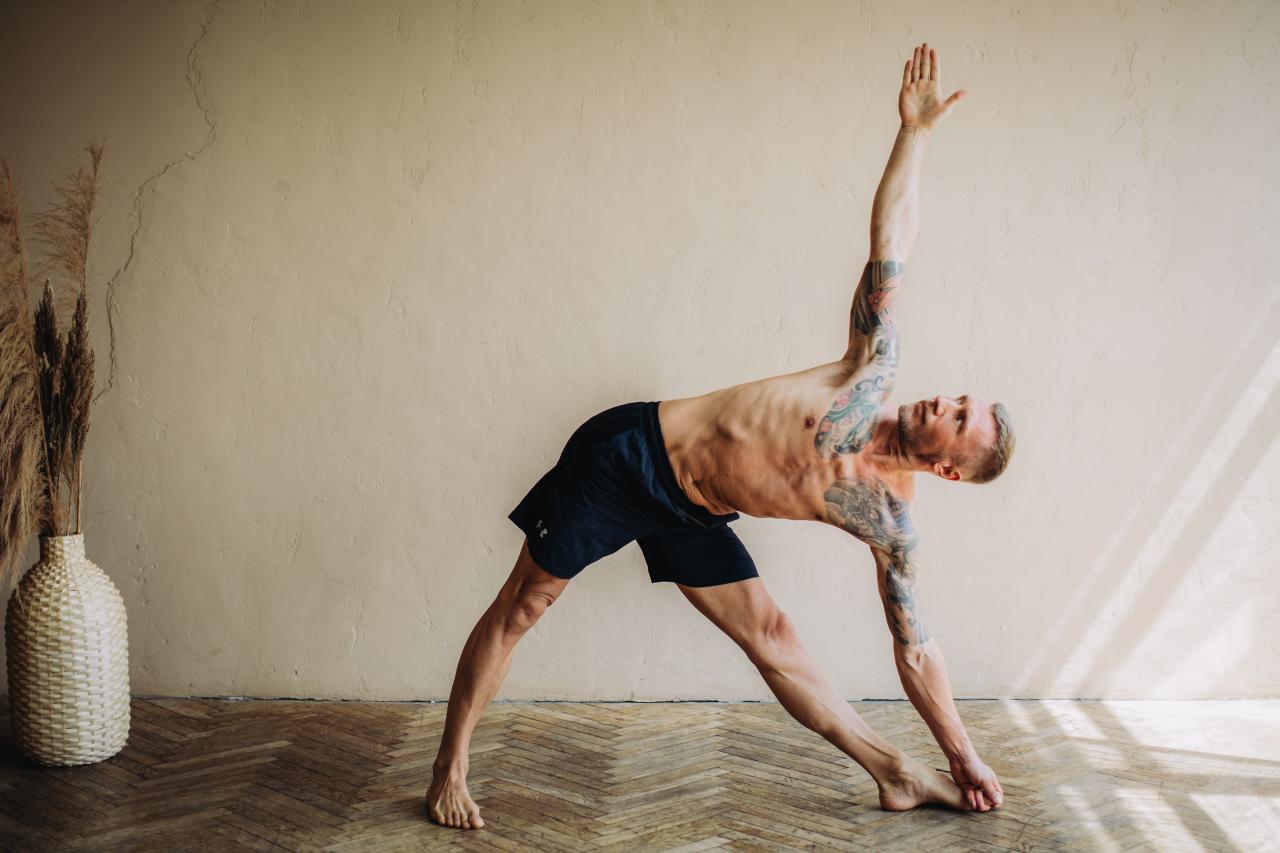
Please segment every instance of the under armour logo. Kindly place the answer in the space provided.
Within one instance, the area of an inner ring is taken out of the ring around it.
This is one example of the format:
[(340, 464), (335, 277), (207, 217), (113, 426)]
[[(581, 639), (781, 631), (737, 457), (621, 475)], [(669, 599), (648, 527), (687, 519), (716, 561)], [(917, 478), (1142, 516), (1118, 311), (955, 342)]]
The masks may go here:
[(540, 518), (536, 523), (535, 527), (541, 528), (538, 534), (539, 538), (544, 537), (549, 533), (549, 529), (542, 527), (543, 523)]

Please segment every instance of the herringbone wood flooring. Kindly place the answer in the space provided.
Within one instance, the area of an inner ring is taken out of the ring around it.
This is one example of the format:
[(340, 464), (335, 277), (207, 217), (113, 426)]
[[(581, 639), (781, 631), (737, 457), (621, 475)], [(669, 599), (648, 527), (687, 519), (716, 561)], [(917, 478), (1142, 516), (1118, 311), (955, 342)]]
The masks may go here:
[[(1197, 703), (961, 702), (961, 712), (981, 754), (1000, 776), (1007, 800), (999, 811), (982, 814), (927, 810), (898, 814), (879, 810), (875, 785), (859, 767), (771, 703), (495, 703), (486, 710), (473, 741), (470, 787), (488, 825), (469, 832), (438, 827), (426, 817), (423, 798), (444, 719), (444, 704), (137, 699), (127, 748), (106, 762), (74, 768), (40, 768), (20, 758), (9, 735), (7, 707), (0, 711), (0, 843), (4, 850), (676, 850), (839, 850), (1278, 849), (1280, 845), (1280, 703)], [(854, 706), (884, 737), (940, 769), (947, 766), (925, 727), (906, 702), (858, 702)]]

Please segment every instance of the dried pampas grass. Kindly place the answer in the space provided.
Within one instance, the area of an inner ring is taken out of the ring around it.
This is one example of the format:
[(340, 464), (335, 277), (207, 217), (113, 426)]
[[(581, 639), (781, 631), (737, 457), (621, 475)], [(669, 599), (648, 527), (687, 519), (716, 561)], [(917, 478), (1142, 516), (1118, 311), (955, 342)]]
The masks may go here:
[[(22, 240), (20, 203), (5, 162), (0, 158), (0, 580), (7, 581), (30, 536), (38, 530), (42, 535), (55, 536), (81, 532), (82, 457), (87, 435), (94, 378), (94, 354), (88, 339), (87, 302), (87, 271), (93, 212), (98, 198), (102, 144), (89, 142), (90, 167), (68, 172), (66, 184), (54, 187), (61, 201), (33, 217), (33, 225), (46, 254), (36, 270), (46, 278), (40, 302), (32, 316), (26, 258)], [(60, 335), (58, 318), (74, 299), (73, 317), (64, 341)], [(53, 282), (59, 278), (75, 284), (60, 296)], [(61, 495), (61, 484), (67, 484), (69, 496), (64, 505)]]
[(29, 537), (50, 512), (47, 503), (47, 462), (42, 418), (37, 387), (39, 369), (33, 346), (34, 328), (28, 302), (26, 261), (20, 233), (21, 210), (6, 164), (0, 159), (0, 578), (7, 582), (12, 566), (21, 556)]

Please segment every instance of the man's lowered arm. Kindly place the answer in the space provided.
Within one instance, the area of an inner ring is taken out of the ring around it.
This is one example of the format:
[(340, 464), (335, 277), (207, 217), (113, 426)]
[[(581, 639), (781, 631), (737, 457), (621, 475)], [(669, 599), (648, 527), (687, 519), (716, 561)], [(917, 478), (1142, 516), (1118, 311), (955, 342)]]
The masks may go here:
[(972, 808), (983, 811), (999, 805), (1003, 798), (1003, 792), (994, 772), (980, 759), (969, 738), (954, 702), (944, 657), (936, 641), (928, 635), (919, 617), (915, 600), (915, 584), (918, 562), (913, 553), (917, 542), (913, 532), (910, 539), (902, 548), (893, 542), (888, 550), (875, 545), (870, 547), (877, 566), (878, 585), (889, 627), (894, 636), (894, 661), (904, 690), (947, 757), (953, 777), (965, 794)]
[[(877, 568), (877, 581), (887, 621), (893, 637), (894, 662), (904, 689), (913, 705), (927, 724), (948, 759), (970, 757), (974, 750), (954, 703), (944, 657), (936, 641), (929, 636), (919, 617), (915, 599), (916, 561), (909, 551), (900, 550), (889, 554), (873, 545), (871, 549)], [(907, 548), (916, 547), (913, 541)]]
[(941, 649), (924, 628), (915, 601), (915, 586), (919, 564), (916, 552), (918, 540), (905, 503), (882, 486), (876, 489), (863, 482), (838, 480), (826, 492), (828, 522), (838, 525), (870, 546), (877, 568), (877, 581), (887, 622), (894, 639), (893, 646), (894, 662), (905, 692), (947, 756), (954, 779), (966, 793), (972, 807), (980, 811), (999, 804), (1004, 794), (995, 775), (977, 755), (955, 706)]

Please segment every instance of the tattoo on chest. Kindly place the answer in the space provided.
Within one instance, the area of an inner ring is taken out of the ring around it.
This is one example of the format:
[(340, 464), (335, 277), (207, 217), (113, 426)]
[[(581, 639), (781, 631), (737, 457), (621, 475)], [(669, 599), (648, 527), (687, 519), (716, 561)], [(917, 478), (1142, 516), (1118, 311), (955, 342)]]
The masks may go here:
[(891, 391), (894, 383), (898, 358), (898, 345), (896, 333), (889, 326), (876, 329), (874, 340), (874, 355), (871, 362), (860, 372), (864, 375), (850, 388), (837, 397), (820, 423), (814, 437), (815, 448), (823, 458), (859, 452), (870, 440), (875, 423), (875, 411)]
[(902, 273), (903, 264), (896, 261), (876, 261), (867, 264), (853, 302), (851, 324), (858, 334), (866, 336), (871, 348), (871, 359), (860, 370), (855, 384), (835, 399), (815, 432), (815, 448), (823, 459), (858, 452), (870, 441), (875, 423), (875, 411), (892, 390), (898, 361), (898, 337), (888, 305), (889, 296), (897, 281), (887, 280)]
[(929, 637), (917, 613), (914, 591), (917, 561), (915, 555), (918, 539), (905, 502), (897, 497), (881, 483), (838, 480), (825, 493), (828, 521), (887, 554), (889, 559), (882, 592), (887, 622), (897, 642), (905, 646), (926, 642)]

